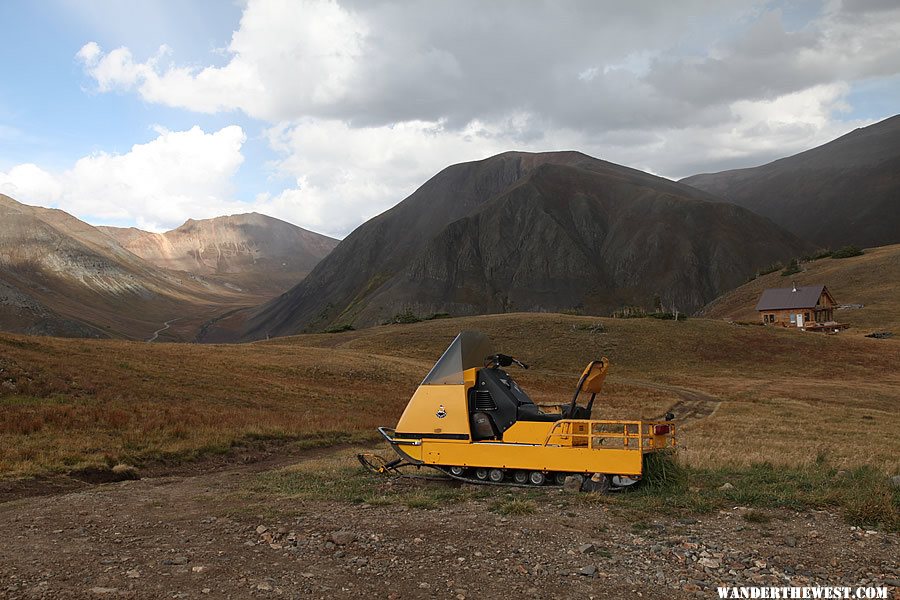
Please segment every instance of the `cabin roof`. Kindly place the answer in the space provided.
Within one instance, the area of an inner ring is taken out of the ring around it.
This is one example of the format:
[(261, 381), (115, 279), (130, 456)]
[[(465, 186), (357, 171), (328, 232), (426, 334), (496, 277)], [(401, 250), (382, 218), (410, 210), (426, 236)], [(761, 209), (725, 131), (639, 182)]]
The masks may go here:
[(825, 289), (823, 284), (803, 286), (794, 286), (786, 288), (772, 288), (764, 290), (756, 307), (756, 311), (809, 308), (814, 307)]

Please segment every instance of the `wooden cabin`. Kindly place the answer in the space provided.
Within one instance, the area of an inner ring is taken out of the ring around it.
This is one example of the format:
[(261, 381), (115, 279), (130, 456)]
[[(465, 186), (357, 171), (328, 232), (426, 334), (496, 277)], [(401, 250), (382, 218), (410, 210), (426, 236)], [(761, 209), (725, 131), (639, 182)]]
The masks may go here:
[(763, 291), (756, 308), (764, 325), (776, 325), (806, 329), (817, 328), (825, 324), (834, 324), (834, 315), (835, 301), (826, 286), (822, 284), (799, 286), (795, 284), (787, 288), (774, 288)]

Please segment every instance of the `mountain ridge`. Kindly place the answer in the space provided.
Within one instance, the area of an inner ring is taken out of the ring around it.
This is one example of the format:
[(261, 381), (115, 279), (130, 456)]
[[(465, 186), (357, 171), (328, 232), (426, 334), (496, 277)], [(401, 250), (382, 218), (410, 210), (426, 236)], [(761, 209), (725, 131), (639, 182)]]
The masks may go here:
[(801, 237), (821, 247), (834, 248), (850, 244), (865, 247), (880, 246), (900, 242), (900, 114), (869, 126), (859, 128), (818, 147), (756, 167), (693, 175), (679, 182), (710, 192), (767, 217)]
[[(108, 228), (94, 227), (61, 210), (23, 204), (0, 194), (0, 330), (23, 333), (72, 337), (120, 337), (134, 339), (149, 339), (167, 323), (176, 323), (161, 336), (163, 341), (192, 341), (202, 332), (205, 323), (233, 310), (254, 305), (275, 294), (265, 289), (241, 289), (227, 277), (172, 270), (155, 265), (122, 246)], [(118, 231), (133, 236), (151, 235), (135, 229)]]
[[(683, 276), (672, 266), (667, 270), (672, 302), (684, 302), (684, 311), (704, 305), (711, 291), (742, 282), (754, 268), (807, 251), (809, 246), (765, 219), (701, 190), (575, 152), (537, 154), (510, 152), (478, 161), (449, 166), (438, 173), (398, 205), (358, 227), (296, 287), (251, 312), (241, 329), (244, 340), (352, 324), (358, 326), (375, 324), (402, 310), (464, 314), (522, 309), (607, 311), (628, 302), (649, 303), (655, 291), (667, 295), (666, 289), (649, 290), (646, 278), (628, 276), (631, 266), (646, 270), (645, 253), (633, 230), (655, 210), (665, 213), (647, 238), (657, 249), (656, 259), (671, 265), (671, 259), (661, 248), (689, 247), (687, 236), (672, 228), (673, 223), (703, 232), (703, 215), (715, 215), (727, 232), (742, 232), (741, 220), (752, 224), (755, 234), (741, 239), (754, 248), (755, 255), (747, 260), (724, 257), (713, 247), (700, 246), (692, 250), (691, 276)], [(701, 273), (703, 258), (696, 253), (708, 255), (715, 263), (714, 272)], [(384, 239), (399, 231), (402, 237), (385, 252)], [(690, 282), (702, 285), (695, 298), (685, 291)], [(594, 299), (588, 289), (597, 282), (604, 294)], [(564, 282), (550, 271), (552, 266), (565, 270)], [(613, 248), (620, 240), (627, 249), (616, 256)], [(770, 244), (754, 245), (756, 236)], [(604, 211), (614, 215), (603, 222)], [(355, 271), (347, 273), (352, 258)], [(491, 215), (502, 214), (506, 222)], [(530, 226), (529, 235), (520, 232)]]

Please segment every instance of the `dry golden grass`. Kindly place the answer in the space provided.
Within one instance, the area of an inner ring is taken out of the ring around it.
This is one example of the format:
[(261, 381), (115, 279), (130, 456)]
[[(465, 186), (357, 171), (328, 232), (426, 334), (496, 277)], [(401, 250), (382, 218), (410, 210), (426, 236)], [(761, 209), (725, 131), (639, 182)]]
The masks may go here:
[[(614, 320), (547, 314), (511, 314), (434, 321), (335, 334), (307, 335), (245, 345), (198, 346), (0, 336), (0, 474), (31, 475), (113, 462), (188, 457), (256, 439), (319, 436), (326, 440), (339, 433), (367, 434), (377, 425), (393, 425), (427, 369), (461, 329), (480, 329), (493, 337), (497, 347), (533, 365), (514, 375), (539, 403), (567, 403), (581, 369), (591, 359), (606, 355), (612, 360), (611, 373), (594, 417), (626, 418), (655, 417), (685, 401), (674, 387), (702, 391), (693, 404), (713, 413), (682, 426), (683, 459), (695, 466), (745, 465), (760, 461), (792, 466), (808, 464), (824, 453), (839, 465), (871, 464), (886, 473), (900, 470), (899, 374), (900, 344), (897, 340), (875, 340), (850, 336), (824, 336), (696, 319), (678, 323), (651, 319)], [(602, 323), (603, 334), (591, 327)]]
[(728, 318), (744, 321), (757, 322), (760, 318), (754, 309), (762, 291), (767, 288), (789, 287), (793, 281), (803, 285), (824, 283), (832, 293), (838, 304), (862, 304), (864, 308), (835, 311), (835, 320), (851, 324), (851, 328), (844, 334), (863, 335), (876, 331), (889, 330), (900, 336), (900, 298), (897, 293), (897, 283), (900, 279), (900, 244), (867, 249), (862, 256), (840, 259), (825, 258), (800, 264), (802, 272), (788, 276), (781, 276), (782, 269), (760, 277), (724, 295), (706, 307), (704, 314), (711, 318)]
[(113, 462), (184, 456), (203, 451), (223, 451), (241, 440), (372, 431), (389, 414), (402, 410), (420, 375), (419, 370), (387, 359), (370, 359), (353, 352), (237, 346), (199, 346), (1, 336), (0, 341), (0, 383), (7, 382), (0, 395), (0, 474), (34, 474)]

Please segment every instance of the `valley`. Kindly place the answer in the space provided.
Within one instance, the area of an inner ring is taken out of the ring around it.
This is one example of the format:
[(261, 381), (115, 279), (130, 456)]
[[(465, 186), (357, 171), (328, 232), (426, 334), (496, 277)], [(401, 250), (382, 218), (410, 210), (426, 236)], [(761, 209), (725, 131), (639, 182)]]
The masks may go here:
[[(459, 330), (476, 328), (492, 336), (496, 345), (527, 359), (533, 368), (516, 376), (537, 403), (564, 402), (582, 368), (590, 359), (607, 355), (614, 366), (596, 414), (612, 418), (651, 418), (693, 397), (695, 406), (713, 397), (719, 404), (683, 426), (681, 455), (686, 464), (708, 467), (765, 462), (794, 466), (813, 463), (821, 452), (840, 466), (872, 465), (888, 474), (899, 469), (895, 405), (900, 382), (891, 367), (900, 356), (897, 339), (877, 340), (854, 336), (828, 336), (702, 319), (677, 322), (652, 319), (604, 319), (548, 314), (509, 314), (377, 327), (353, 332), (286, 337), (247, 345), (190, 345), (31, 338), (0, 336), (0, 388), (4, 409), (0, 418), (0, 468), (8, 476), (43, 475), (124, 462), (148, 465), (158, 460), (187, 460), (257, 440), (344, 439), (348, 435), (373, 439), (376, 425), (392, 425), (425, 372)], [(814, 437), (788, 435), (797, 427), (818, 431)], [(756, 443), (750, 448), (740, 442), (752, 430)]]
[[(146, 344), (126, 341), (0, 336), (0, 534), (15, 542), (0, 547), (0, 597), (168, 596), (421, 597), (475, 598), (490, 590), (530, 597), (569, 597), (571, 593), (640, 593), (649, 598), (687, 598), (714, 594), (716, 585), (797, 585), (846, 580), (891, 586), (900, 577), (895, 560), (900, 514), (888, 477), (898, 471), (898, 342), (849, 335), (827, 336), (698, 318), (681, 321), (594, 318), (555, 314), (509, 314), (447, 319), (330, 334), (310, 334), (239, 345)], [(357, 451), (391, 453), (374, 432), (375, 425), (393, 425), (425, 371), (460, 329), (479, 329), (532, 365), (514, 376), (539, 404), (566, 401), (585, 362), (606, 355), (613, 365), (593, 418), (648, 418), (675, 411), (681, 467), (659, 484), (613, 495), (571, 494), (551, 489), (496, 488), (448, 482), (380, 477), (364, 471), (354, 459)], [(636, 576), (656, 587), (629, 583)]]
[(195, 342), (206, 324), (231, 311), (250, 307), (269, 299), (299, 280), (337, 241), (261, 215), (244, 215), (192, 222), (168, 234), (93, 227), (60, 210), (25, 205), (0, 194), (0, 330), (39, 335)]

